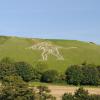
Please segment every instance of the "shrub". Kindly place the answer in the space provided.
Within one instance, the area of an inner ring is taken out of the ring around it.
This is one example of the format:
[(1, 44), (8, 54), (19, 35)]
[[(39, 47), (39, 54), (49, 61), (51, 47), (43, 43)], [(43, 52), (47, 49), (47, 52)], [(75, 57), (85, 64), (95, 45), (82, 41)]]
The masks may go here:
[(62, 96), (62, 100), (74, 100), (74, 96), (72, 94), (68, 94), (66, 93)]
[(33, 70), (31, 65), (26, 63), (27, 62), (19, 62), (15, 63), (15, 65), (18, 75), (22, 77), (24, 81), (26, 81), (27, 82), (32, 80), (33, 76)]
[(51, 82), (55, 82), (58, 78), (58, 74), (59, 75), (57, 71), (55, 70), (47, 70), (49, 71), (45, 71), (42, 76), (41, 81), (44, 82), (49, 82), (47, 83)]
[(74, 95), (66, 93), (62, 96), (62, 100), (100, 100), (100, 95), (89, 95), (88, 91), (83, 89), (84, 88), (79, 88), (79, 89), (75, 91)]
[(2, 81), (5, 76), (14, 75), (16, 74), (16, 69), (14, 65), (15, 64), (11, 64), (2, 62), (1, 64), (0, 62), (0, 78)]
[(5, 78), (5, 81), (3, 81), (3, 84), (1, 88), (0, 95), (0, 100), (34, 100), (34, 98), (33, 91), (30, 89), (29, 89), (27, 84), (18, 76), (9, 76)]
[(70, 84), (79, 85), (81, 82), (81, 80), (83, 76), (81, 66), (75, 65), (73, 65), (67, 69), (66, 72), (66, 81)]
[(16, 85), (17, 87), (18, 83), (22, 84), (20, 83), (24, 83), (24, 82), (20, 76), (16, 75), (8, 75), (10, 76), (5, 76), (2, 82), (3, 85)]
[(99, 74), (100, 76), (99, 72), (99, 70), (98, 72), (99, 68), (99, 66), (97, 71), (97, 69), (95, 65), (91, 64), (85, 64), (87, 63), (80, 65), (73, 65), (66, 70), (66, 80), (69, 84), (78, 85), (98, 85), (100, 80)]
[(88, 100), (100, 100), (100, 95), (90, 95)]
[(49, 87), (42, 86), (34, 87), (28, 87), (28, 84), (22, 80), (23, 79), (19, 76), (13, 75), (11, 76), (6, 76), (2, 83), (3, 83), (0, 88), (0, 100), (56, 100), (55, 97), (54, 97), (48, 93), (51, 91), (47, 88)]
[(99, 74), (97, 68), (91, 64), (87, 65), (86, 65), (82, 67), (83, 78), (82, 79), (81, 84), (86, 85), (98, 85), (99, 79)]
[(50, 89), (49, 91), (48, 87), (44, 86), (37, 86), (37, 88), (36, 86), (34, 90), (35, 92), (35, 100), (56, 100), (56, 98), (50, 94)]
[(80, 100), (87, 100), (88, 98), (88, 93), (89, 95), (88, 91), (83, 89), (84, 88), (78, 88), (80, 89), (76, 90), (75, 95), (74, 94), (75, 98), (78, 98)]
[(99, 73), (99, 86), (100, 84), (100, 66), (98, 66), (96, 67)]

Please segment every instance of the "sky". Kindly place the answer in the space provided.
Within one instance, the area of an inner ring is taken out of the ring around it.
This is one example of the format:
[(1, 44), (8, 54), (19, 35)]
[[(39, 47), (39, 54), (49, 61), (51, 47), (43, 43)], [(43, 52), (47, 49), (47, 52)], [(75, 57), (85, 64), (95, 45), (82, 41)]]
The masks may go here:
[(100, 44), (100, 0), (0, 0), (0, 35), (23, 36), (21, 37), (45, 38), (62, 39), (80, 40), (85, 41), (90, 41)]

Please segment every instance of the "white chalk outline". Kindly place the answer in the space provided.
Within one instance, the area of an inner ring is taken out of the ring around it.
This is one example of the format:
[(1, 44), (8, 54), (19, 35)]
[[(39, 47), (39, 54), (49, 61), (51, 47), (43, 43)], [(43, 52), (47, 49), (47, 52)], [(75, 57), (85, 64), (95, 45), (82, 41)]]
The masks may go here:
[(40, 42), (40, 43), (33, 45), (31, 47), (25, 48), (28, 49), (36, 50), (34, 49), (41, 50), (42, 50), (42, 55), (41, 53), (42, 59), (43, 61), (47, 61), (48, 59), (48, 55), (52, 55), (56, 57), (58, 61), (59, 60), (64, 60), (64, 58), (60, 53), (58, 49), (60, 48), (67, 49), (73, 49), (78, 47), (72, 47), (64, 48), (60, 46), (52, 45), (51, 43), (47, 42)]

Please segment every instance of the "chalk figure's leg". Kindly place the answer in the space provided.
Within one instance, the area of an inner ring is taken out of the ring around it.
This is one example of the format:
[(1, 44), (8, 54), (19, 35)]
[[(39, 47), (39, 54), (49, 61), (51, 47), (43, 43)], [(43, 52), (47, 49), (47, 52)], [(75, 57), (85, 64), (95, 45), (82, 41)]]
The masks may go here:
[(55, 58), (56, 56), (58, 60), (64, 60), (63, 56), (61, 55), (60, 54), (57, 48), (54, 49), (53, 48), (51, 54), (55, 56)]

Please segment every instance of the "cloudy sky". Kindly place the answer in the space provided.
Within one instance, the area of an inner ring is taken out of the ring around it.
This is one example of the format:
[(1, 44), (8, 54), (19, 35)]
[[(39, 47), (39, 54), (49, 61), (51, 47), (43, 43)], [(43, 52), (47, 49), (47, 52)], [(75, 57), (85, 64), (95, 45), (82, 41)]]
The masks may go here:
[(100, 0), (0, 0), (0, 35), (6, 35), (21, 36), (25, 37), (42, 38), (50, 38), (69, 39), (75, 39), (87, 41), (92, 41), (97, 43), (100, 44)]

